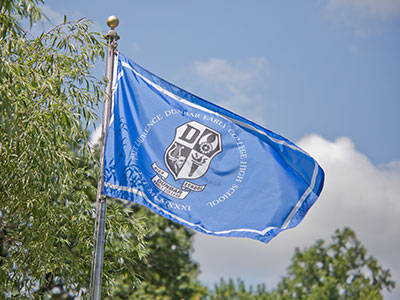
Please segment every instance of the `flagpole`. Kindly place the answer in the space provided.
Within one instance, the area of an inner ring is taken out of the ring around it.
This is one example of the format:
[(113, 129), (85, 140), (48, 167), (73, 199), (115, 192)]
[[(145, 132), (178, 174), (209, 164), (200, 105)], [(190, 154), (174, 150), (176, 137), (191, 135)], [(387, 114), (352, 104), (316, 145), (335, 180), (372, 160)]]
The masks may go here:
[(110, 16), (107, 20), (107, 24), (111, 29), (106, 36), (108, 42), (108, 46), (106, 66), (106, 71), (107, 83), (105, 93), (103, 111), (102, 127), (100, 143), (100, 178), (98, 184), (96, 202), (96, 216), (94, 236), (94, 246), (93, 251), (90, 284), (90, 300), (101, 300), (101, 287), (103, 264), (104, 251), (105, 233), (106, 197), (104, 194), (104, 179), (103, 175), (104, 163), (104, 157), (105, 141), (109, 124), (111, 110), (112, 84), (113, 80), (114, 60), (116, 54), (117, 40), (120, 38), (114, 28), (118, 26), (119, 22), (118, 18), (114, 16)]

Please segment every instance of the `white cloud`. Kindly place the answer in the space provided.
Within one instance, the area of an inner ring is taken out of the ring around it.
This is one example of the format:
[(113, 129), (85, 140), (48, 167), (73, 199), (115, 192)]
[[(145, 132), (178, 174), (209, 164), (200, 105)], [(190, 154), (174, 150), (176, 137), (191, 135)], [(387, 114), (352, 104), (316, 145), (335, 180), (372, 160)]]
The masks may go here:
[[(320, 198), (311, 209), (301, 224), (296, 228), (283, 232), (266, 245), (256, 241), (244, 239), (210, 237), (202, 234), (196, 234), (194, 259), (201, 263), (202, 274), (199, 278), (208, 285), (215, 282), (221, 277), (239, 277), (252, 284), (265, 282), (270, 289), (279, 281), (280, 276), (286, 274), (285, 269), (289, 264), (295, 247), (307, 247), (312, 245), (314, 241), (321, 238), (329, 240), (335, 229), (348, 226), (354, 230), (367, 249), (369, 254), (375, 256), (384, 267), (391, 269), (394, 281), (400, 282), (400, 261), (397, 256), (400, 251), (400, 198), (400, 162), (392, 162), (385, 166), (374, 166), (365, 155), (357, 151), (351, 139), (344, 137), (329, 141), (317, 135), (309, 135), (297, 143), (317, 160), (325, 171), (326, 177), (325, 186)], [(399, 299), (400, 293), (397, 288), (391, 295), (386, 295), (385, 299)]]
[(239, 93), (252, 87), (260, 82), (260, 76), (263, 76), (268, 70), (268, 63), (264, 57), (252, 57), (235, 64), (230, 64), (227, 60), (219, 58), (212, 58), (205, 62), (194, 62), (194, 69), (197, 74), (206, 80), (218, 87), (225, 88), (232, 94)]
[(265, 88), (265, 79), (269, 72), (269, 65), (267, 60), (263, 57), (251, 57), (235, 63), (231, 63), (224, 59), (218, 58), (212, 58), (207, 61), (201, 62), (194, 62), (192, 71), (197, 78), (199, 82), (214, 90), (218, 96), (217, 103), (235, 112), (239, 112), (246, 117), (259, 121), (262, 121), (262, 99), (260, 89)]
[(89, 142), (88, 143), (89, 147), (93, 148), (98, 144), (100, 143), (102, 129), (100, 123), (100, 125), (95, 128), (95, 129), (91, 134), (89, 138)]
[(366, 18), (376, 18), (380, 19), (385, 20), (389, 18), (399, 16), (400, 14), (400, 0), (327, 0), (327, 8), (331, 11), (338, 12), (344, 15), (361, 17)]
[(44, 14), (49, 20), (50, 24), (53, 26), (63, 23), (64, 19), (64, 16), (60, 13), (56, 11), (47, 5), (43, 6), (41, 8)]

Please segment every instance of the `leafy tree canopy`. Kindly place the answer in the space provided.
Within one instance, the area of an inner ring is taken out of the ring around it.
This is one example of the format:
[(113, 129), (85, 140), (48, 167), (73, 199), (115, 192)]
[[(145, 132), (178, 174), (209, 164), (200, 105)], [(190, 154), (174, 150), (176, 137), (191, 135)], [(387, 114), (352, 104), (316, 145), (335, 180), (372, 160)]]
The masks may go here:
[(209, 300), (275, 300), (267, 290), (265, 284), (259, 284), (255, 289), (251, 286), (246, 286), (243, 280), (239, 279), (238, 278), (236, 282), (231, 279), (230, 278), (228, 282), (223, 279), (221, 279), (219, 283), (215, 284), (214, 290), (209, 292)]
[(246, 287), (244, 282), (240, 280), (236, 283), (231, 280), (227, 282), (221, 280), (210, 293), (210, 300), (238, 299), (261, 300), (323, 299), (348, 300), (356, 299), (377, 300), (383, 299), (382, 293), (385, 289), (391, 291), (395, 286), (395, 282), (391, 280), (390, 271), (382, 268), (374, 257), (367, 255), (367, 251), (350, 228), (336, 231), (330, 244), (326, 244), (323, 240), (319, 240), (312, 247), (302, 250), (296, 249), (291, 264), (288, 268), (288, 274), (282, 278), (277, 287), (267, 292), (265, 285), (258, 285), (256, 289)]
[[(43, 2), (39, 0), (1, 0), (0, 5), (0, 200), (0, 298), (24, 299), (29, 298), (46, 298), (52, 290), (67, 291), (72, 295), (85, 292), (88, 282), (92, 252), (94, 220), (93, 216), (98, 168), (86, 143), (88, 135), (87, 128), (95, 118), (94, 110), (103, 96), (103, 84), (90, 74), (96, 60), (104, 58), (105, 40), (100, 34), (90, 31), (88, 20), (68, 21), (35, 38), (24, 32), (21, 22), (27, 17), (31, 24), (41, 20), (42, 14), (37, 5)], [(107, 227), (108, 232), (104, 276), (105, 286), (112, 285), (115, 272), (123, 272), (145, 254), (142, 223), (131, 217), (121, 204), (115, 203), (108, 206)], [(117, 239), (124, 239), (126, 243), (112, 244)], [(129, 273), (133, 280), (135, 273)]]
[[(95, 118), (94, 110), (103, 96), (102, 83), (90, 74), (96, 59), (103, 59), (105, 46), (101, 35), (91, 31), (87, 20), (72, 22), (67, 21), (35, 38), (26, 33), (20, 23), (26, 17), (31, 24), (41, 20), (42, 14), (36, 5), (43, 1), (1, 1), (0, 118), (0, 190), (5, 192), (0, 193), (0, 298), (25, 299), (74, 299), (79, 296), (86, 298), (91, 263), (94, 221), (94, 205), (98, 174), (98, 152), (89, 150), (87, 146), (87, 128)], [(103, 277), (103, 295), (112, 299), (198, 299), (207, 292), (197, 280), (198, 265), (191, 260), (193, 233), (179, 225), (151, 213), (145, 209), (112, 200), (107, 205), (107, 229)], [(146, 218), (147, 230), (143, 225)]]
[(354, 299), (382, 299), (382, 292), (385, 288), (390, 292), (395, 286), (395, 282), (391, 280), (391, 276), (390, 271), (385, 269), (380, 266), (375, 258), (367, 255), (367, 250), (357, 238), (354, 232), (350, 228), (346, 228), (341, 231), (337, 230), (334, 235), (332, 243), (328, 244), (321, 240), (317, 241), (314, 246), (303, 251), (296, 249), (292, 262), (288, 269), (288, 275), (282, 279), (274, 293), (279, 299), (344, 299), (349, 300)]
[(116, 286), (108, 299), (118, 300), (121, 299), (155, 299), (165, 300), (184, 299), (203, 299), (207, 293), (207, 289), (201, 285), (197, 279), (199, 272), (199, 267), (197, 263), (192, 260), (191, 256), (193, 249), (193, 240), (194, 232), (187, 228), (149, 211), (147, 208), (135, 206), (133, 210), (134, 215), (139, 218), (145, 218), (148, 231), (145, 238), (149, 253), (145, 259), (132, 266), (132, 272), (138, 273), (141, 280), (140, 286), (133, 286), (123, 273), (118, 277)]

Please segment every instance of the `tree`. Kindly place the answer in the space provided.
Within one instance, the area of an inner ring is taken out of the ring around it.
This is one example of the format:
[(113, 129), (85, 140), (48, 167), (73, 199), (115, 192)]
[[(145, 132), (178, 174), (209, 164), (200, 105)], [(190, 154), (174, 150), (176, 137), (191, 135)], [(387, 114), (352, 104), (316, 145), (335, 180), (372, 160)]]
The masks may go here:
[[(37, 6), (43, 0), (1, 0), (0, 6), (0, 203), (0, 298), (24, 299), (28, 298), (45, 299), (56, 292), (60, 294), (67, 293), (70, 297), (85, 292), (88, 285), (92, 252), (94, 220), (93, 215), (98, 168), (87, 145), (88, 127), (95, 118), (94, 110), (103, 96), (102, 83), (90, 74), (96, 59), (103, 58), (105, 46), (102, 35), (89, 31), (89, 21), (68, 22), (65, 17), (64, 23), (37, 37), (29, 37), (21, 25), (21, 21), (27, 18), (31, 24), (41, 20), (42, 14)], [(145, 255), (143, 223), (129, 216), (123, 205), (113, 201), (108, 207), (106, 248), (104, 270), (105, 285), (112, 285), (115, 273), (127, 271), (129, 266)], [(122, 238), (124, 243), (112, 244)], [(136, 274), (128, 273), (134, 279)]]
[(292, 262), (288, 269), (288, 275), (283, 277), (277, 288), (273, 293), (274, 299), (344, 299), (348, 300), (355, 299), (383, 299), (381, 292), (385, 289), (391, 291), (395, 286), (395, 282), (391, 280), (391, 276), (390, 271), (382, 268), (378, 263), (376, 259), (371, 256), (367, 257), (367, 251), (350, 228), (336, 231), (331, 244), (325, 245), (324, 241), (320, 240), (315, 243), (315, 245), (303, 251), (296, 249)]
[(365, 248), (357, 238), (354, 232), (350, 228), (345, 228), (341, 231), (336, 229), (332, 243), (326, 245), (323, 240), (319, 240), (311, 247), (302, 251), (297, 248), (288, 269), (288, 275), (284, 276), (276, 288), (269, 292), (263, 284), (259, 285), (254, 290), (251, 286), (246, 287), (243, 281), (239, 279), (235, 283), (231, 278), (228, 283), (222, 279), (209, 294), (209, 300), (216, 300), (235, 299), (264, 300), (321, 299), (331, 299), (338, 300), (343, 299), (350, 300), (354, 299), (377, 300), (383, 299), (381, 294), (384, 289), (391, 291), (395, 286), (395, 282), (391, 280), (390, 271), (382, 268), (374, 257), (368, 256)]
[(137, 286), (133, 286), (130, 281), (126, 279), (124, 274), (120, 275), (117, 281), (118, 283), (113, 290), (109, 299), (161, 299), (165, 300), (184, 299), (203, 299), (207, 293), (207, 289), (200, 284), (197, 279), (199, 272), (199, 267), (197, 263), (192, 260), (191, 255), (193, 248), (193, 240), (194, 232), (183, 226), (151, 212), (146, 207), (132, 206), (133, 214), (139, 218), (144, 218), (148, 232), (145, 238), (147, 248), (149, 252), (145, 259), (132, 266), (132, 272), (136, 272), (139, 276), (141, 280), (141, 284)]
[(212, 300), (272, 300), (276, 299), (271, 297), (269, 292), (267, 292), (265, 284), (259, 284), (254, 290), (252, 286), (246, 287), (245, 282), (238, 278), (236, 282), (231, 279), (227, 282), (222, 278), (219, 283), (214, 285), (214, 290), (209, 292), (209, 299)]

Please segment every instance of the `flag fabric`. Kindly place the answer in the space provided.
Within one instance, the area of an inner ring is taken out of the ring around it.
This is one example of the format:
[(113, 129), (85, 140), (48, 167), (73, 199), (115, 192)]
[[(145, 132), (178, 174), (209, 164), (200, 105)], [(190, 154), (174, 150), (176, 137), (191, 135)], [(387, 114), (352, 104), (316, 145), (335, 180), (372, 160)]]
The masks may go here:
[(105, 147), (104, 192), (106, 196), (133, 201), (145, 206), (164, 217), (201, 232), (218, 236), (246, 237), (268, 242), (280, 232), (298, 225), (320, 194), (324, 180), (324, 172), (314, 159), (292, 142), (244, 118), (194, 95), (166, 81), (144, 69), (120, 53), (115, 64), (111, 116)]

